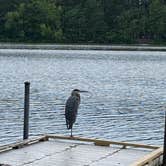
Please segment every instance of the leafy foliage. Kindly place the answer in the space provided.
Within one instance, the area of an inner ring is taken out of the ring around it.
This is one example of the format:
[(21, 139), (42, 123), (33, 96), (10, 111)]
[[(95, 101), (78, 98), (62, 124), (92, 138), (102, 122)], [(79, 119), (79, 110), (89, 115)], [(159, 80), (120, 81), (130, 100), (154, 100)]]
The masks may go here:
[(50, 2), (47, 0), (32, 0), (28, 3), (22, 3), (17, 7), (16, 11), (6, 13), (6, 17), (5, 28), (7, 37), (17, 41), (22, 40), (20, 41), (47, 42), (52, 42), (50, 41), (58, 42), (62, 40), (63, 32), (62, 34), (61, 25), (61, 7), (57, 7), (54, 3)]
[(150, 42), (166, 43), (166, 2), (163, 0), (1, 0), (0, 13), (0, 41), (43, 42), (57, 42), (80, 43), (127, 43)]

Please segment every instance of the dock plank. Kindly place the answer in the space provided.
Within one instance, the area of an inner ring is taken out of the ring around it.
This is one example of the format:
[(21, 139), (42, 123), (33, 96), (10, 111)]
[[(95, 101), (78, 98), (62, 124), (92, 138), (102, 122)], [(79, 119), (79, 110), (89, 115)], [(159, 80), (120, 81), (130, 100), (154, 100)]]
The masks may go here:
[(17, 149), (5, 152), (0, 154), (0, 162), (6, 164), (13, 166), (38, 166), (36, 165), (45, 166), (102, 166), (127, 166), (138, 160), (141, 157), (149, 153), (150, 150), (134, 149), (123, 149), (122, 147), (114, 146), (108, 147), (110, 146), (96, 146), (91, 143), (81, 143), (68, 140), (64, 141), (56, 139), (55, 140), (51, 140), (34, 144), (29, 146), (25, 146), (24, 148)]
[(148, 151), (142, 151), (134, 149), (122, 149), (117, 153), (113, 153), (115, 154), (111, 155), (104, 159), (99, 161), (100, 162), (94, 163), (90, 166), (100, 166), (98, 165), (107, 166), (109, 162), (110, 164), (111, 162), (111, 166), (128, 166), (139, 158), (140, 158), (147, 154)]

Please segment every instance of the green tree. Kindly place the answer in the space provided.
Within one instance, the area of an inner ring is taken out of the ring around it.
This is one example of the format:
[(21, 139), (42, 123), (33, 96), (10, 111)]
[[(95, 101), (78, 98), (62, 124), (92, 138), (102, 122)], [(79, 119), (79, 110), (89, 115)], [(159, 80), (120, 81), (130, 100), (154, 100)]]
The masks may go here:
[(6, 34), (7, 37), (14, 40), (19, 41), (20, 38), (24, 38), (23, 20), (22, 16), (23, 14), (24, 8), (24, 4), (21, 4), (18, 9), (18, 10), (13, 12), (9, 12), (7, 13), (5, 18), (6, 18), (5, 26)]
[(68, 42), (104, 42), (105, 40), (105, 35), (107, 26), (104, 20), (104, 10), (102, 5), (100, 1), (94, 0), (88, 0), (84, 1), (80, 1), (80, 3), (73, 6), (73, 8), (68, 7), (70, 6), (65, 6), (64, 9), (64, 18), (63, 22), (64, 22), (63, 26), (65, 37)]
[(94, 43), (135, 43), (142, 40), (138, 40), (143, 38), (148, 41), (161, 42), (166, 42), (166, 0), (92, 0), (1, 0), (0, 11), (0, 41), (12, 41), (35, 42), (52, 42), (85, 43), (89, 42)]
[(104, 9), (102, 5), (101, 1), (93, 0), (86, 0), (84, 6), (85, 4), (84, 10), (86, 21), (87, 31), (86, 35), (87, 41), (98, 42), (104, 42), (105, 40), (106, 33), (107, 29), (107, 24), (105, 23), (104, 16)]
[(21, 3), (24, 2), (29, 1), (27, 0), (0, 0), (0, 40), (6, 38), (5, 29), (4, 31), (5, 27), (4, 28), (5, 20), (5, 16), (7, 12), (10, 12), (16, 9), (16, 6)]
[(13, 38), (13, 36), (14, 32), (16, 36), (18, 39), (16, 40), (23, 40), (35, 42), (41, 41), (39, 42), (60, 42), (62, 39), (63, 34), (61, 28), (61, 8), (56, 6), (51, 0), (32, 0), (27, 3), (26, 4), (22, 3), (19, 5), (16, 11), (7, 13), (6, 16), (5, 29), (7, 34), (9, 38)]
[(66, 41), (68, 42), (72, 42), (76, 43), (78, 42), (82, 42), (86, 40), (85, 37), (86, 33), (85, 28), (86, 28), (85, 25), (85, 17), (83, 9), (82, 10), (81, 6), (76, 6), (72, 9), (65, 9), (63, 24), (63, 28)]
[(116, 30), (117, 26), (116, 28), (117, 24), (117, 18), (125, 11), (126, 1), (122, 0), (124, 1), (120, 0), (103, 0), (104, 9), (105, 15), (105, 20), (109, 27), (109, 28), (113, 29), (114, 27)]
[(149, 16), (149, 32), (152, 38), (156, 41), (166, 41), (166, 5), (159, 0), (153, 0), (151, 4), (150, 3)]

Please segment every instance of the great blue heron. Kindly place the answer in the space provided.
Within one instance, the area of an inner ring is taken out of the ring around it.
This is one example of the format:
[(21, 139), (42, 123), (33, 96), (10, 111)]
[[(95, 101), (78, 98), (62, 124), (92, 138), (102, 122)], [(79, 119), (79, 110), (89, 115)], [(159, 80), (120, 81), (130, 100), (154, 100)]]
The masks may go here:
[(83, 91), (76, 89), (74, 89), (71, 94), (71, 96), (67, 99), (65, 107), (65, 116), (67, 129), (71, 129), (71, 138), (72, 136), (72, 132), (73, 124), (75, 123), (76, 119), (79, 106), (80, 102), (80, 93), (83, 92), (89, 92), (87, 91)]

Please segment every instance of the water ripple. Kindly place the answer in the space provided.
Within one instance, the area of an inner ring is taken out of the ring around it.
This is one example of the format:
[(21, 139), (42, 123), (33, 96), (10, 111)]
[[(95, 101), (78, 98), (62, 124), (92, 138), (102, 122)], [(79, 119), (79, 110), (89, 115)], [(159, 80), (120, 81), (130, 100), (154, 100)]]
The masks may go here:
[(24, 86), (23, 82), (27, 80), (31, 82), (30, 119), (30, 135), (37, 135), (45, 133), (63, 134), (67, 136), (70, 132), (66, 130), (64, 115), (64, 107), (66, 100), (70, 94), (72, 89), (77, 88), (90, 91), (90, 94), (82, 94), (81, 99), (81, 103), (76, 123), (74, 126), (74, 135), (86, 137), (109, 139), (120, 141), (124, 141), (137, 142), (149, 144), (162, 144), (163, 140), (164, 122), (164, 113), (166, 106), (166, 74), (166, 52), (141, 52), (107, 51), (81, 51), (41, 50), (0, 50), (0, 89), (1, 93), (0, 100), (0, 145), (12, 142), (22, 138), (23, 128), (23, 112)]

